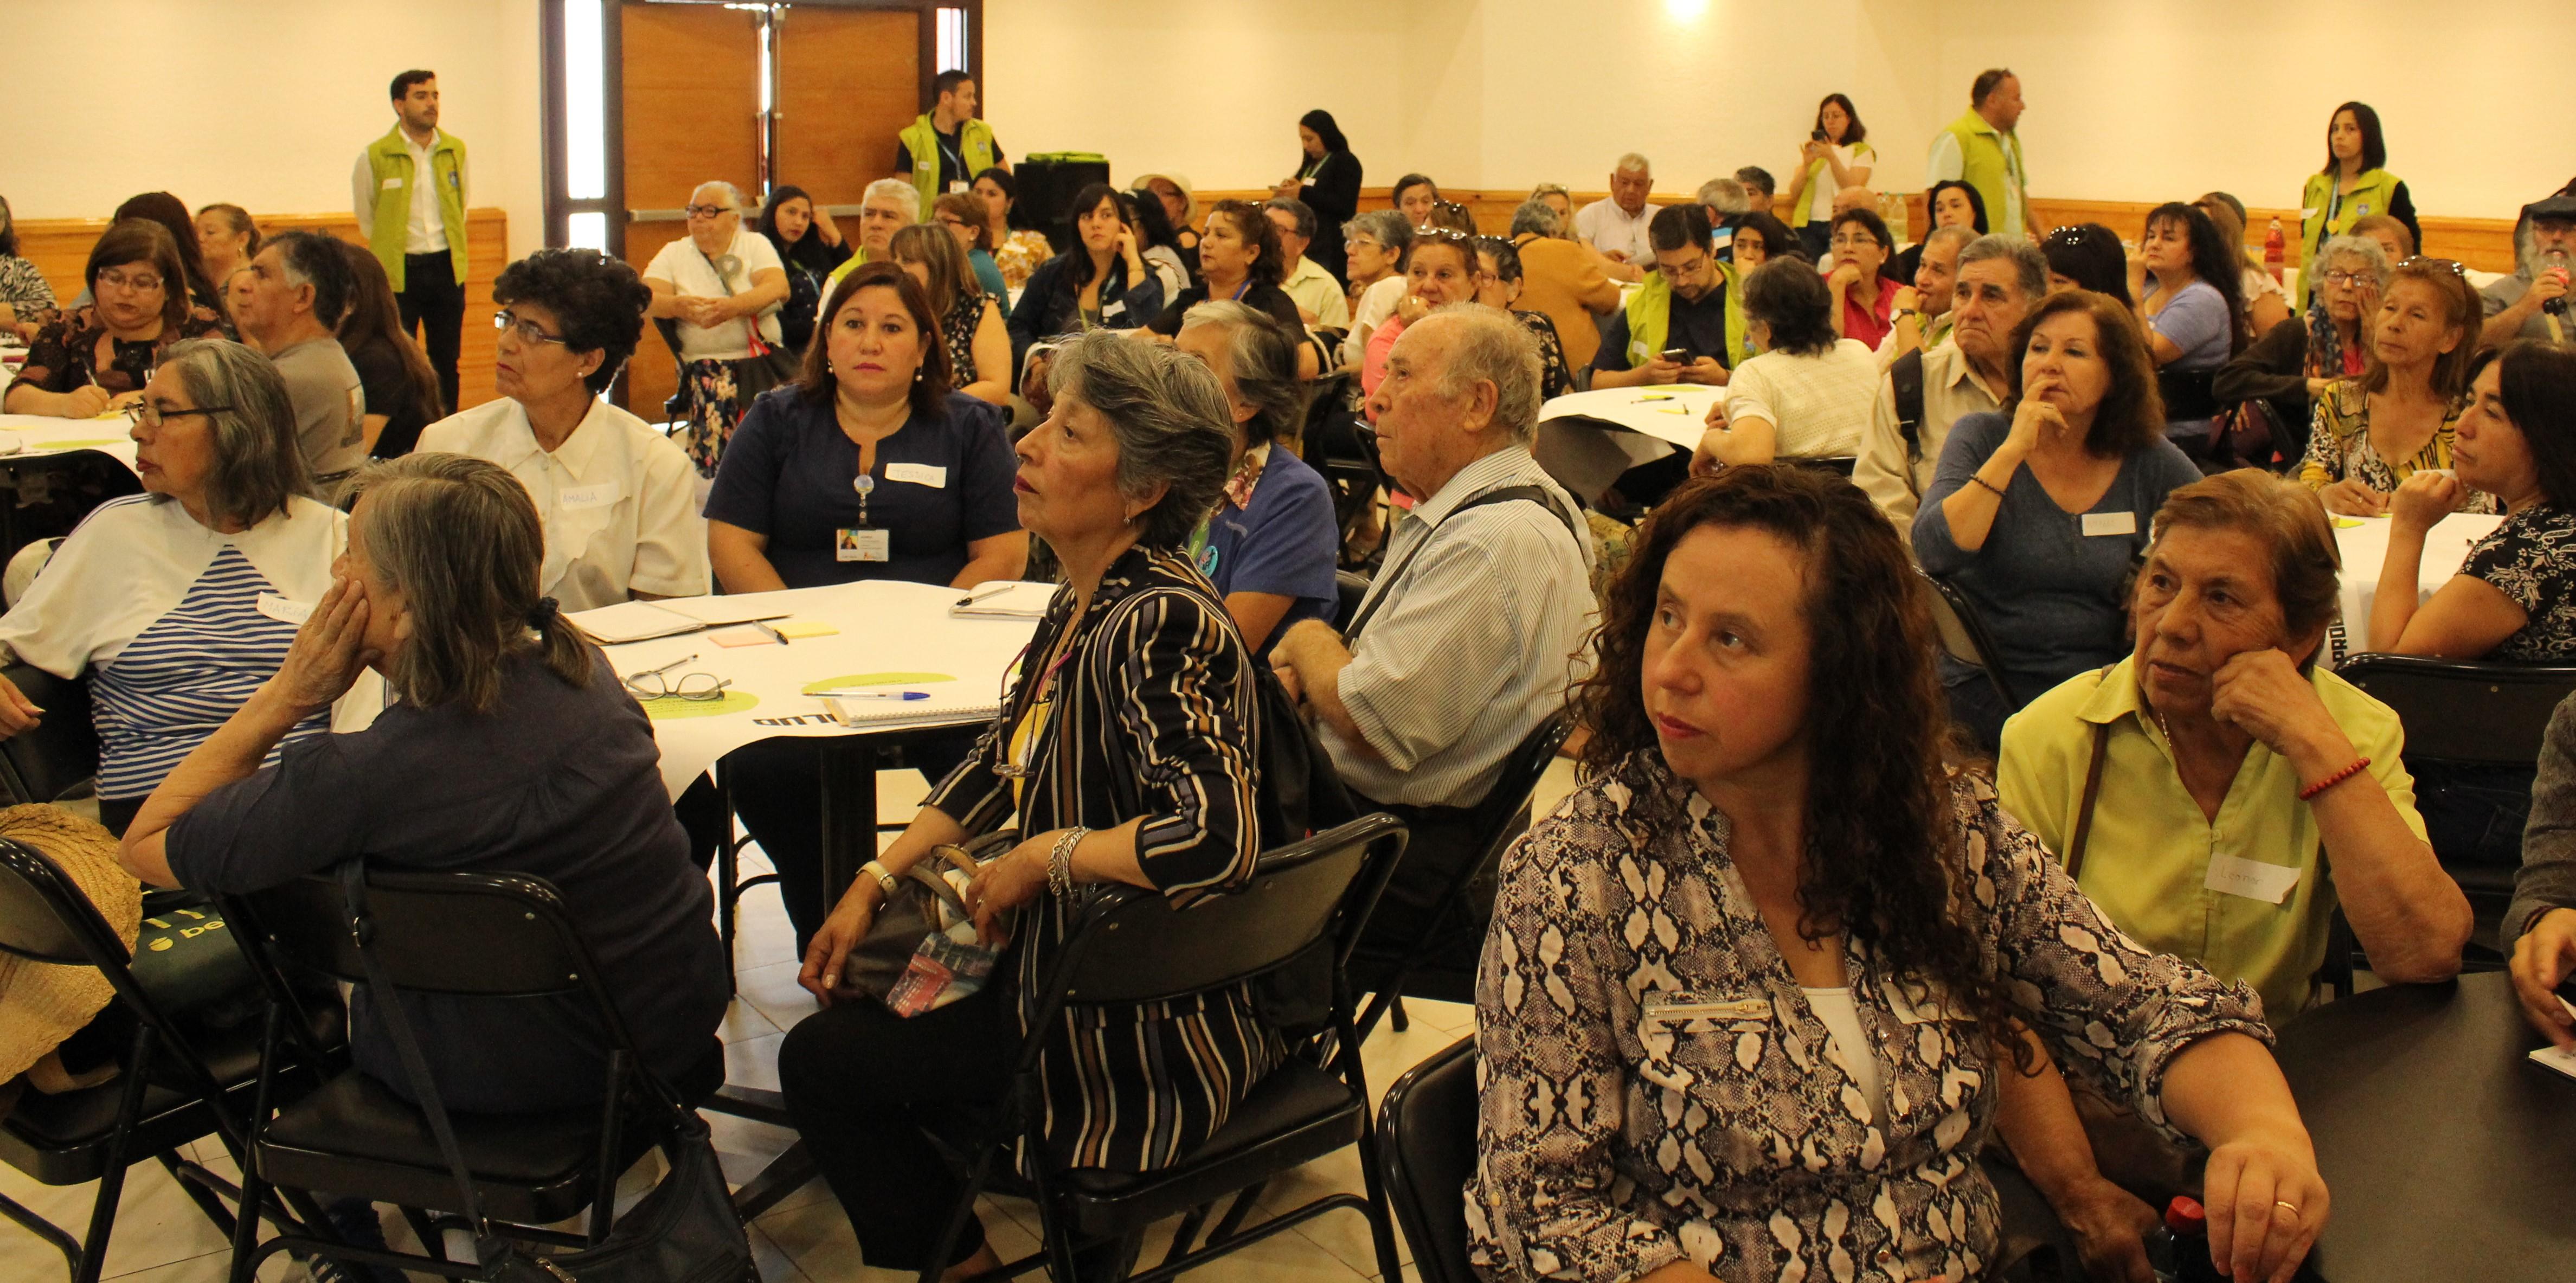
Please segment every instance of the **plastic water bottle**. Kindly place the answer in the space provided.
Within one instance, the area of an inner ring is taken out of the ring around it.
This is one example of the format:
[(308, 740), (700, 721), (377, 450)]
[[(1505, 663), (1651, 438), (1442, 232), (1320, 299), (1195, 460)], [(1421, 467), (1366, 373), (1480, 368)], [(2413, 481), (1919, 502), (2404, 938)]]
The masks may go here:
[(2264, 247), (2264, 261), (2266, 270), (2275, 282), (2279, 282), (2284, 274), (2286, 251), (2286, 233), (2279, 217), (2272, 217), (2270, 221)]
[(2226, 1283), (2212, 1263), (2204, 1207), (2188, 1196), (2175, 1196), (2164, 1213), (2164, 1224), (2146, 1235), (2144, 1241), (2147, 1257), (2159, 1283)]

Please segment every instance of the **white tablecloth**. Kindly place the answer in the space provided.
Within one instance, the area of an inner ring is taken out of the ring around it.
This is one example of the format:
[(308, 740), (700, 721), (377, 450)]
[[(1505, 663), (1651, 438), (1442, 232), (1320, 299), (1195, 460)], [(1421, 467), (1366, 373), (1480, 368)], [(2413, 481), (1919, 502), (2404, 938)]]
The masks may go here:
[(629, 675), (695, 656), (666, 674), (674, 681), (692, 673), (732, 679), (721, 702), (648, 700), (666, 786), (675, 798), (715, 761), (735, 748), (772, 736), (827, 736), (854, 733), (834, 720), (821, 699), (803, 693), (810, 687), (866, 685), (917, 689), (934, 693), (921, 717), (869, 727), (874, 730), (983, 721), (984, 717), (940, 710), (996, 702), (1005, 673), (1034, 633), (1035, 620), (953, 619), (946, 612), (961, 594), (953, 588), (894, 581), (865, 582), (724, 598), (728, 606), (772, 606), (792, 612), (774, 625), (791, 630), (800, 622), (838, 627), (833, 635), (738, 647), (717, 645), (714, 635), (757, 635), (757, 628), (721, 629), (612, 646), (606, 651), (618, 674)]
[[(2391, 521), (2387, 518), (2336, 517), (2332, 518), (2342, 564), (2341, 597), (2343, 644), (2332, 657), (2338, 664), (2344, 655), (2368, 650), (2369, 615), (2387, 553)], [(2446, 518), (2427, 533), (2419, 574), (2419, 601), (2428, 598), (2457, 573), (2471, 545), (2499, 525), (2502, 517), (2461, 513)]]
[(91, 449), (115, 458), (130, 470), (136, 466), (136, 447), (130, 436), (131, 422), (122, 413), (90, 419), (65, 419), (47, 416), (0, 414), (0, 467), (5, 467), (10, 458), (30, 457)]
[(1543, 403), (1534, 454), (1544, 469), (1587, 503), (1597, 501), (1602, 490), (1629, 468), (1663, 458), (1675, 450), (1694, 451), (1705, 428), (1705, 415), (1724, 390), (1700, 385), (1667, 385), (1651, 387), (1613, 388), (1567, 394)]

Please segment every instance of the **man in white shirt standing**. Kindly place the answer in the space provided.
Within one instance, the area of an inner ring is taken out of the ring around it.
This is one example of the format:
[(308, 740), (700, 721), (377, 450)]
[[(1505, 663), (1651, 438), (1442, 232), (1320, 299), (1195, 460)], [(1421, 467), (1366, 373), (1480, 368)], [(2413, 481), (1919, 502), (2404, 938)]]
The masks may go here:
[(1648, 226), (1658, 207), (1646, 203), (1653, 184), (1649, 159), (1633, 151), (1621, 157), (1609, 179), (1611, 197), (1583, 207), (1576, 215), (1576, 238), (1590, 244), (1612, 262), (1611, 276), (1632, 282), (1643, 278), (1642, 264), (1650, 262), (1653, 252), (1648, 239)]
[(461, 140), (439, 129), (440, 101), (435, 72), (415, 69), (403, 72), (391, 82), (391, 101), (398, 120), (394, 128), (362, 150), (353, 175), (353, 204), (358, 226), (392, 281), (406, 332), (418, 332), (440, 382), (443, 413), (456, 407), (467, 254), (465, 231), (466, 149)]

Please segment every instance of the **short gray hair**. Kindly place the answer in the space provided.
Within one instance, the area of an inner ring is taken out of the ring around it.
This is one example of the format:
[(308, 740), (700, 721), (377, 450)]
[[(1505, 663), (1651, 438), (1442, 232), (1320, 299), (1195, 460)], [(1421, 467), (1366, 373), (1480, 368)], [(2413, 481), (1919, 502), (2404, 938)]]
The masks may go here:
[(698, 184), (692, 190), (692, 195), (698, 190), (713, 188), (721, 190), (735, 212), (743, 211), (747, 203), (742, 191), (733, 183), (723, 180), (709, 180)]
[(1563, 220), (1554, 207), (1541, 198), (1533, 196), (1515, 208), (1509, 223), (1509, 235), (1515, 237), (1527, 234), (1556, 239), (1563, 231)]
[(1962, 269), (1973, 263), (1996, 260), (2008, 261), (2013, 265), (2017, 282), (2027, 300), (2034, 302), (2047, 294), (2049, 286), (2049, 265), (2043, 251), (2018, 235), (1990, 234), (1972, 240), (1960, 253), (1958, 266)]
[(1401, 259), (1409, 251), (1414, 229), (1399, 210), (1374, 210), (1361, 213), (1343, 223), (1342, 228), (1346, 237), (1365, 235), (1375, 241), (1384, 249)]
[(1614, 172), (1651, 172), (1651, 162), (1643, 155), (1634, 151), (1621, 155), (1614, 166)]
[(1524, 326), (1498, 310), (1471, 302), (1442, 305), (1430, 315), (1453, 318), (1456, 323), (1446, 363), (1440, 375), (1439, 391), (1445, 398), (1463, 397), (1477, 382), (1491, 382), (1496, 389), (1495, 423), (1508, 431), (1514, 441), (1525, 446), (1534, 442), (1542, 390), (1541, 361), (1536, 341)]
[(1228, 369), (1237, 396), (1255, 412), (1244, 426), (1247, 447), (1297, 434), (1307, 409), (1306, 389), (1297, 376), (1297, 343), (1273, 317), (1236, 300), (1220, 299), (1197, 304), (1186, 313), (1179, 326), (1182, 333), (1203, 328), (1221, 328), (1226, 332)]
[(2336, 258), (2359, 258), (2366, 264), (2381, 287), (2385, 289), (2391, 278), (2392, 268), (2382, 247), (2374, 238), (2345, 234), (2330, 237), (2324, 241), (2314, 259), (2321, 280), (2323, 271), (2331, 266)]
[(223, 406), (205, 415), (212, 429), (215, 463), (204, 484), (210, 515), (253, 525), (286, 509), (291, 496), (313, 494), (313, 476), (297, 440), (297, 415), (282, 376), (269, 358), (239, 343), (212, 337), (175, 343), (161, 359), (161, 368), (175, 372), (187, 397), (197, 406)]
[(1702, 184), (1695, 195), (1699, 203), (1725, 215), (1740, 215), (1752, 211), (1752, 202), (1742, 183), (1730, 177), (1719, 177)]
[(1050, 361), (1049, 388), (1056, 398), (1072, 397), (1100, 412), (1120, 450), (1115, 483), (1123, 496), (1140, 500), (1159, 483), (1166, 487), (1164, 497), (1141, 515), (1140, 545), (1159, 548), (1184, 547), (1221, 494), (1232, 465), (1235, 435), (1230, 410), (1216, 376), (1203, 363), (1168, 347), (1134, 341), (1118, 330), (1094, 330), (1074, 336), (1057, 349)]
[(864, 190), (861, 203), (883, 196), (897, 199), (907, 211), (907, 222), (917, 223), (921, 221), (920, 197), (917, 188), (909, 181), (892, 178), (874, 180)]
[(1964, 247), (1980, 238), (1980, 234), (1972, 228), (1955, 226), (1936, 227), (1923, 238), (1921, 245), (1927, 249), (1935, 243), (1954, 243), (1960, 246), (1964, 255)]

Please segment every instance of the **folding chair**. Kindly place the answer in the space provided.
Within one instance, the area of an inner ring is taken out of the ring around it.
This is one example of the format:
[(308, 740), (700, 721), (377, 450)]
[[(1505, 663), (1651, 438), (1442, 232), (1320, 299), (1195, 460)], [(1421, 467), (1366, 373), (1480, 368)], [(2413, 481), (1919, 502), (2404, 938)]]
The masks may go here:
[[(215, 1135), (239, 1158), (242, 1117), (249, 1112), (261, 1050), (251, 1036), (203, 1037), (154, 998), (129, 965), (127, 949), (80, 888), (48, 856), (21, 844), (0, 839), (0, 950), (32, 961), (96, 969), (107, 979), (136, 1030), (114, 1078), (97, 1086), (53, 1095), (26, 1090), (0, 1124), (0, 1159), (44, 1185), (63, 1186), (98, 1182), (86, 1233), (79, 1239), (2, 1195), (0, 1214), (30, 1230), (65, 1255), (73, 1283), (89, 1283), (101, 1276), (127, 1169), (144, 1156), (159, 1161), (211, 1222), (228, 1237), (235, 1232), (235, 1216), (217, 1196), (240, 1201), (238, 1188), (177, 1153), (181, 1146)], [(306, 1031), (317, 1044), (335, 1042), (341, 1017), (335, 1003), (307, 1009)]]
[(2007, 710), (2018, 710), (2024, 702), (2003, 674), (1993, 639), (1971, 602), (1960, 590), (1943, 579), (1917, 569), (1918, 573), (1931, 590), (1930, 603), (1934, 622), (1946, 650), (1953, 658), (1979, 668)]
[[(1001, 1280), (1044, 1266), (1058, 1280), (1074, 1279), (1076, 1248), (1129, 1235), (1167, 1217), (1183, 1216), (1164, 1260), (1129, 1283), (1159, 1283), (1335, 1209), (1359, 1209), (1369, 1221), (1383, 1278), (1400, 1276), (1393, 1227), (1386, 1203), (1344, 966), (1406, 835), (1400, 820), (1378, 813), (1264, 855), (1244, 889), (1179, 910), (1151, 891), (1118, 886), (1097, 893), (1067, 934), (1039, 995), (1016, 1061), (1009, 1117), (986, 1134), (965, 1139), (966, 1185), (930, 1260), (946, 1262), (994, 1166), (1016, 1136), (1032, 1155), (1046, 1155), (1038, 1075), (1039, 1053), (1066, 1006), (1163, 1002), (1232, 986), (1278, 971), (1328, 941), (1336, 964), (1330, 1019), (1333, 1053), (1292, 1054), (1249, 1092), (1214, 1136), (1176, 1165), (1145, 1173), (1053, 1169), (1039, 1159), (1031, 1173), (1043, 1226), (1042, 1250), (986, 1275)], [(1351, 1145), (1357, 1146), (1367, 1194), (1336, 1193), (1241, 1228), (1268, 1181)], [(1203, 1244), (1197, 1235), (1216, 1202), (1234, 1198)], [(925, 1268), (921, 1283), (935, 1283), (943, 1267)]]
[(1475, 1039), (1471, 1034), (1421, 1062), (1388, 1087), (1381, 1104), (1378, 1132), (1380, 1160), (1387, 1174), (1389, 1201), (1412, 1251), (1412, 1273), (1424, 1283), (1481, 1283), (1469, 1261), (1463, 1188), (1476, 1167), (1478, 1116)]
[[(643, 1088), (635, 1045), (555, 887), (542, 879), (519, 874), (369, 872), (366, 884), (371, 950), (396, 991), (503, 998), (578, 997), (607, 1049), (600, 1105), (503, 1115), (449, 1112), (460, 1150), (497, 1233), (523, 1242), (594, 1247), (609, 1233), (617, 1176), (656, 1141), (654, 1095)], [(459, 1190), (424, 1111), (362, 1071), (347, 1069), (297, 1102), (273, 1109), (271, 1062), (280, 1050), (273, 1037), (263, 1049), (260, 1098), (250, 1120), (245, 1188), (320, 1191), (398, 1205), (426, 1246), (442, 1242), (433, 1212), (456, 1213)], [(279, 982), (299, 970), (359, 985), (367, 981), (338, 875), (310, 874), (227, 906), (256, 935), (259, 962)], [(259, 1244), (247, 1224), (235, 1227), (232, 1278), (244, 1283), (274, 1251), (290, 1250), (457, 1278), (472, 1277), (480, 1266), (426, 1256), (358, 1249), (288, 1233)], [(589, 1208), (585, 1235), (543, 1229)], [(710, 1074), (718, 1071), (720, 1047), (710, 1038)]]
[(23, 661), (0, 669), (0, 673), (45, 713), (36, 729), (0, 741), (0, 784), (20, 803), (47, 803), (67, 795), (96, 776), (99, 748), (92, 722), (88, 685), (85, 679), (63, 679)]

